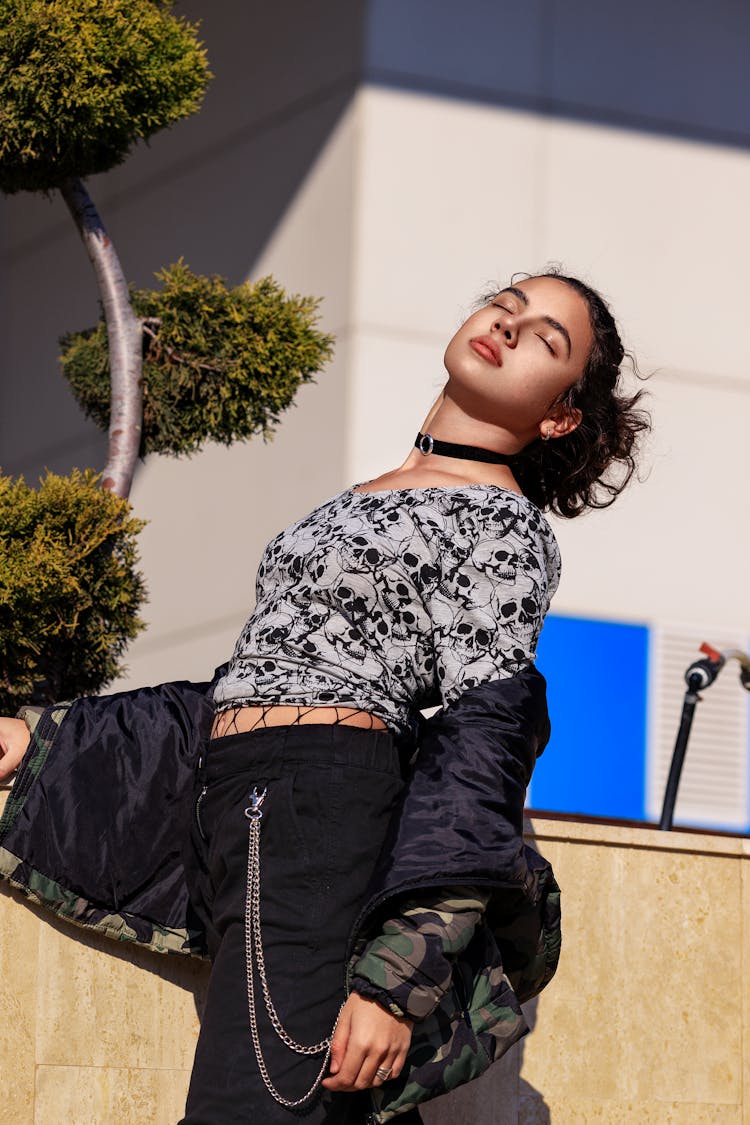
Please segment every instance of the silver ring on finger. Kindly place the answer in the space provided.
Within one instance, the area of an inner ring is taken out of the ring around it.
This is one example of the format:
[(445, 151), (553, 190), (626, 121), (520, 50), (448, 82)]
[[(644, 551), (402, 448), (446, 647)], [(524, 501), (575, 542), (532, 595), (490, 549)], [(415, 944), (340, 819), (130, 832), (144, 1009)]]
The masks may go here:
[(379, 1080), (383, 1081), (387, 1080), (392, 1072), (392, 1067), (381, 1067), (376, 1070), (375, 1077)]

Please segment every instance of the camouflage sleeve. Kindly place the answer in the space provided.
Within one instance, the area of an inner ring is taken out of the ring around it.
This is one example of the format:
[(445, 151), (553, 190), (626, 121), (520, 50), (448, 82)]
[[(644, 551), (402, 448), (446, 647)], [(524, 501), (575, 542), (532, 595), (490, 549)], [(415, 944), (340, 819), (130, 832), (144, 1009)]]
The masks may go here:
[(42, 715), (47, 708), (43, 706), (24, 705), (16, 714), (16, 718), (25, 722), (29, 730), (30, 735), (32, 735)]
[(453, 958), (467, 946), (486, 907), (491, 892), (473, 887), (446, 888), (404, 901), (398, 914), (384, 924), (380, 934), (369, 943), (353, 968), (352, 988), (362, 995), (377, 1001), (396, 1016), (420, 1020), (431, 1014), (450, 987)]

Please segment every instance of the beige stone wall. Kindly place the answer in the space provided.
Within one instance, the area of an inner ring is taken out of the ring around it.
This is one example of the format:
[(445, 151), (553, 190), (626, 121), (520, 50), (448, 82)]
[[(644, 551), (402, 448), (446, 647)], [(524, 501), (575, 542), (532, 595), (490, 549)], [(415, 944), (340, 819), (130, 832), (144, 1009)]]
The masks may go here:
[(21, 897), (7, 891), (0, 898), (0, 969), (5, 986), (0, 997), (0, 1057), (2, 1061), (0, 1125), (115, 1125), (173, 1125), (181, 1117), (199, 1023), (196, 1010), (205, 989), (209, 966), (175, 957), (159, 956), (94, 935), (57, 921), (44, 911), (28, 907)]
[(750, 1117), (750, 839), (549, 821), (535, 822), (538, 849), (552, 861), (564, 892), (565, 920), (564, 950), (558, 979), (537, 999), (535, 1032), (526, 1042), (521, 1073), (518, 1121), (526, 1125), (631, 1122), (635, 1125), (700, 1125), (704, 1122), (739, 1125)]
[[(528, 1009), (533, 1034), (481, 1080), (424, 1110), (426, 1125), (631, 1125), (748, 1125), (750, 1116), (750, 843), (747, 839), (553, 820), (534, 820), (535, 844), (553, 863), (564, 892), (565, 932), (563, 959), (555, 981)], [(3, 1074), (0, 1125), (91, 1125), (95, 1123), (174, 1125), (181, 1115), (207, 975), (206, 966), (111, 943), (50, 919), (6, 891), (0, 898), (0, 968), (6, 986), (0, 996), (0, 1054)]]

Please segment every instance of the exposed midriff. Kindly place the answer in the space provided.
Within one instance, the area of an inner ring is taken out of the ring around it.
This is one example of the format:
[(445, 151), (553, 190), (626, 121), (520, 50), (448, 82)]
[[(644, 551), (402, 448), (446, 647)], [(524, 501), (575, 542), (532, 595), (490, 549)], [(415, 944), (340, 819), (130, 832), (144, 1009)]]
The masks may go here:
[(319, 723), (357, 726), (369, 729), (387, 729), (385, 722), (378, 716), (361, 709), (341, 706), (305, 705), (245, 705), (221, 711), (215, 716), (211, 737), (218, 738), (230, 733), (241, 733), (269, 726), (314, 724)]

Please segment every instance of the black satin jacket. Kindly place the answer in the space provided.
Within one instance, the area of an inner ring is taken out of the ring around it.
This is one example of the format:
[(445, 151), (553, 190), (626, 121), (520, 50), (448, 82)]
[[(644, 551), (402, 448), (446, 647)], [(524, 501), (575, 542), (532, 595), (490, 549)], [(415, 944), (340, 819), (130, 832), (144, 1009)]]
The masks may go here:
[[(479, 1073), (527, 1030), (518, 1003), (536, 994), (554, 974), (560, 949), (559, 890), (549, 864), (523, 842), (523, 802), (534, 764), (550, 736), (543, 677), (531, 667), (512, 677), (490, 681), (470, 690), (426, 721), (422, 719), (406, 786), (350, 943), (350, 964), (400, 895), (427, 887), (475, 885), (493, 889), (484, 924), (456, 966), (455, 987), (416, 1037), (398, 1086), (388, 1082), (376, 1092), (372, 1121), (380, 1122)], [(182, 857), (197, 757), (208, 738), (213, 716), (212, 687), (223, 668), (208, 683), (179, 682), (49, 707), (41, 714), (0, 823), (0, 875), (60, 916), (120, 940), (139, 942), (157, 951), (205, 955), (204, 936), (189, 904)]]

